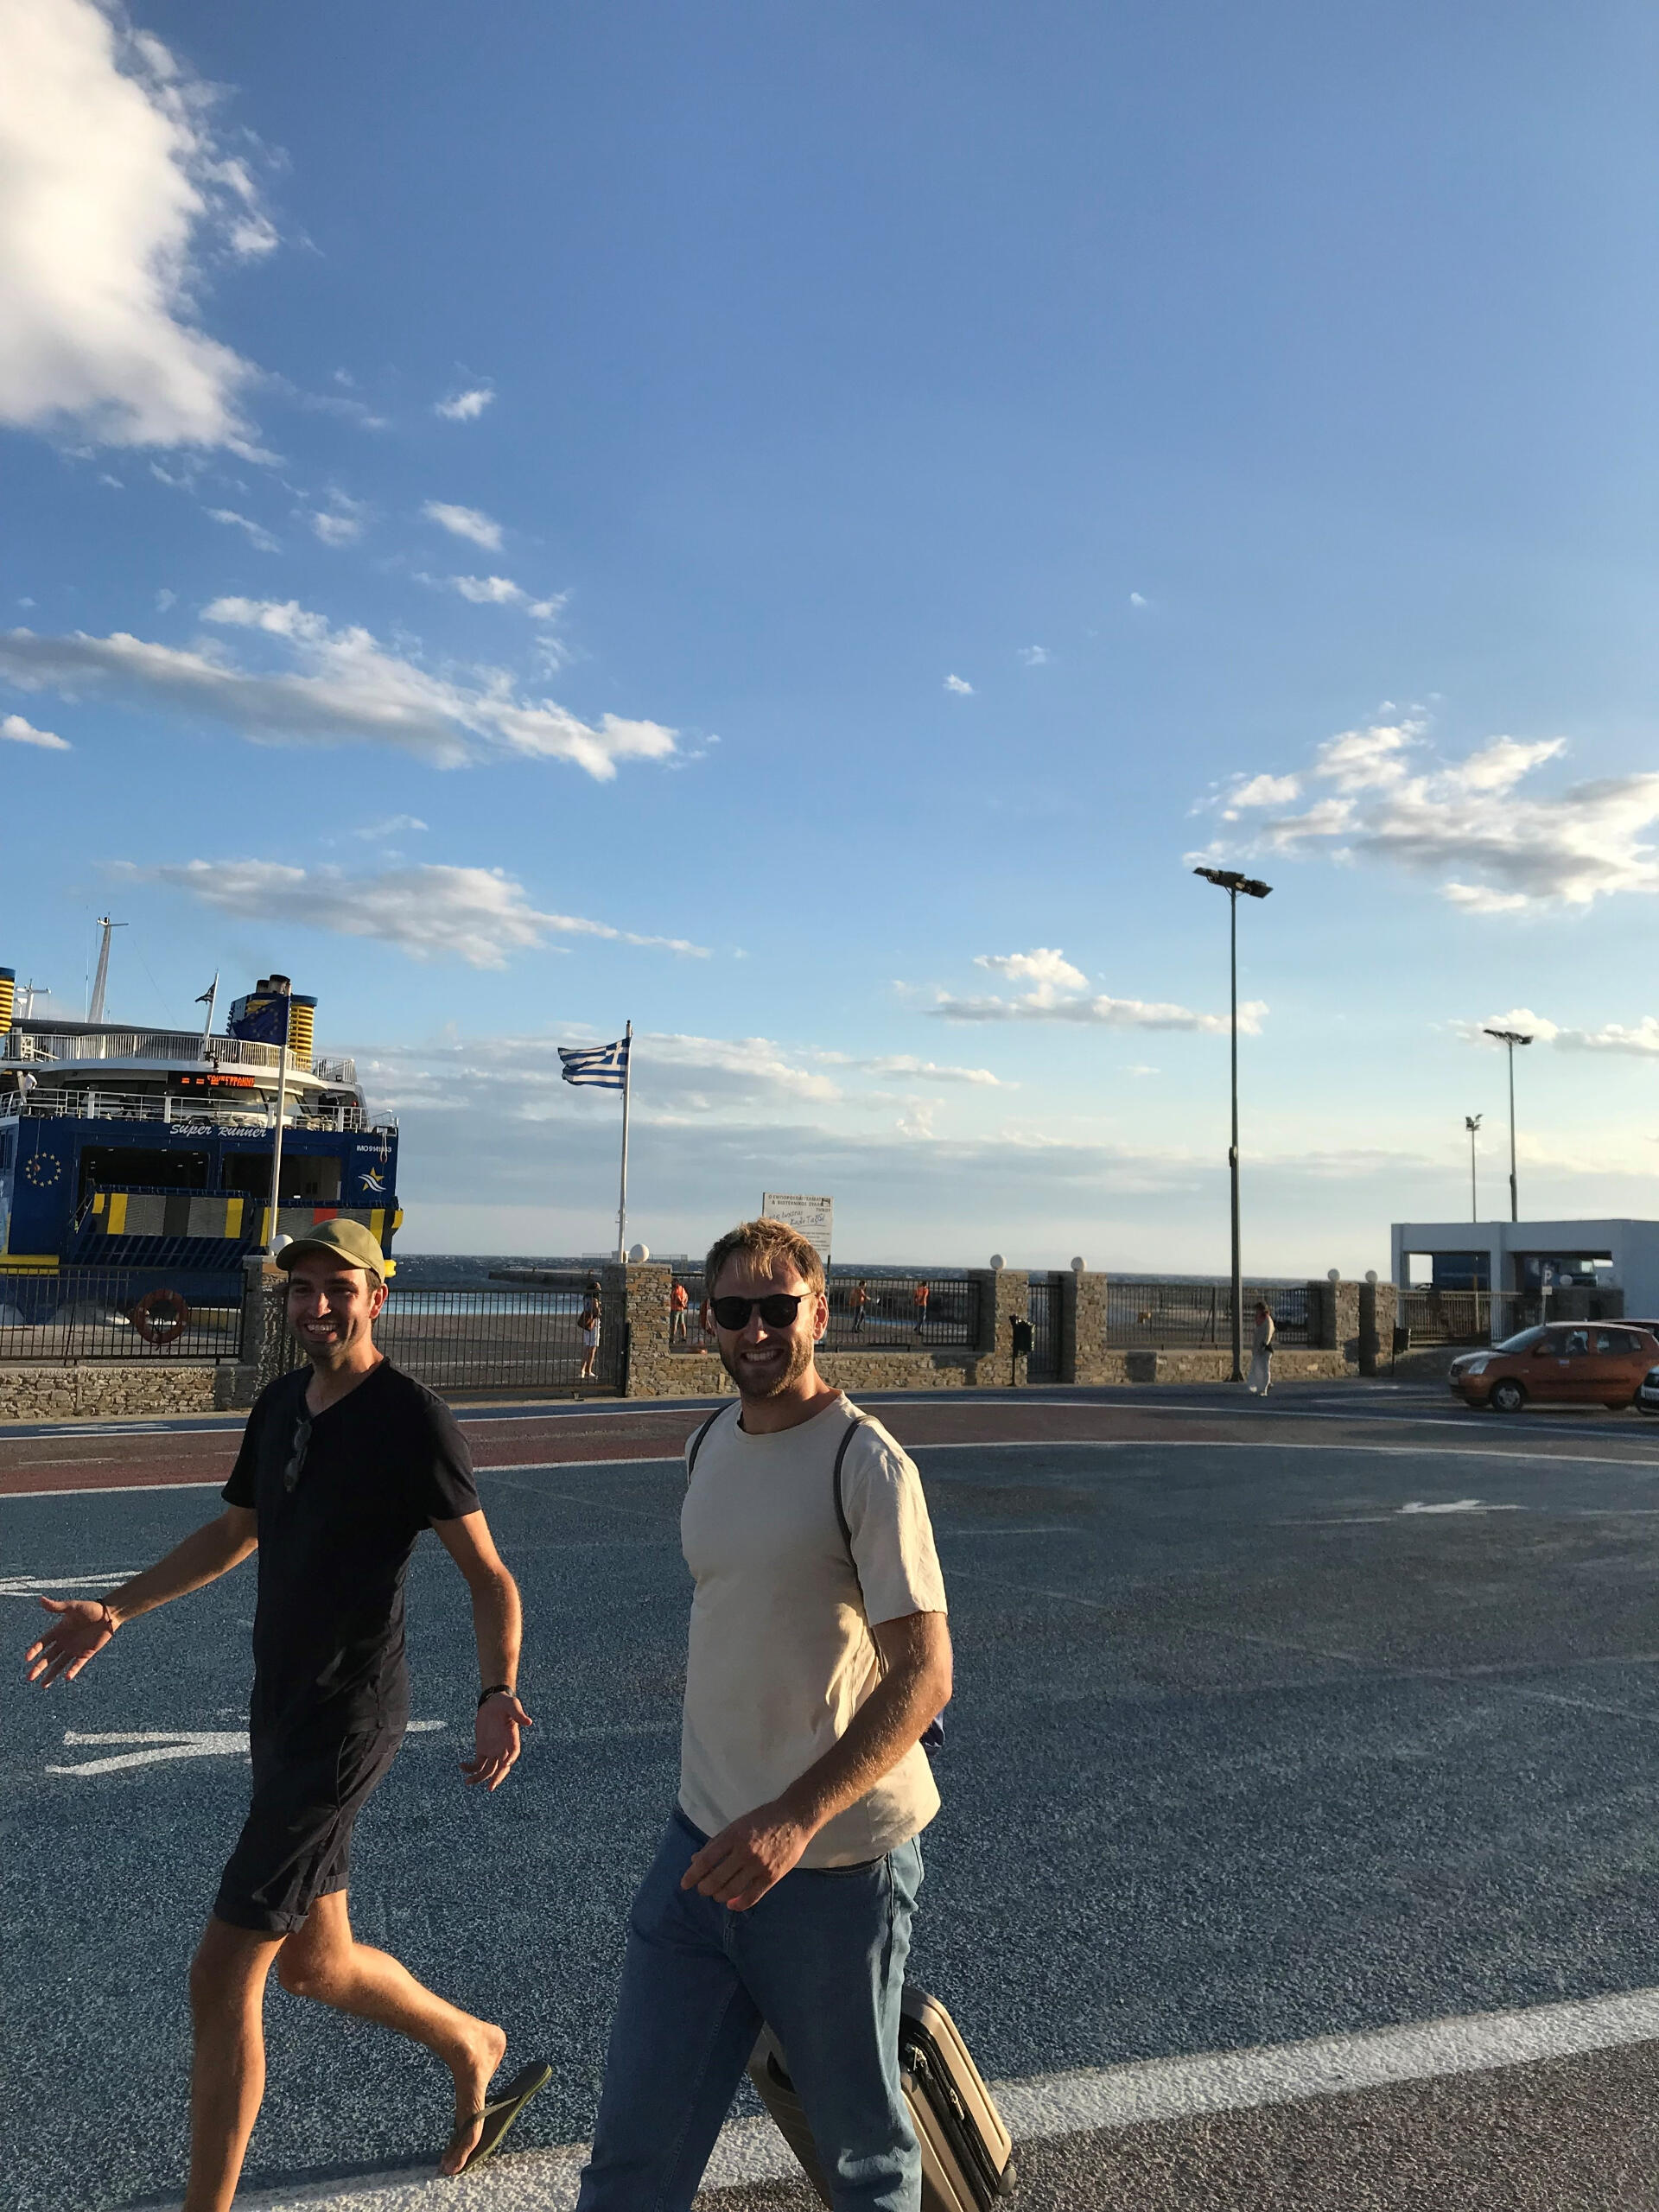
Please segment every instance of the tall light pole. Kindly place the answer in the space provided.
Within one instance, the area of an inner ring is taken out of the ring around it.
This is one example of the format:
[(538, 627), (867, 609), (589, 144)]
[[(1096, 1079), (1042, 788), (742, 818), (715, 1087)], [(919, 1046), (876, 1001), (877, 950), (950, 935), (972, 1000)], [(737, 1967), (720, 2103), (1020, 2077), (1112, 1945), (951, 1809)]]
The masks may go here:
[(1230, 1181), (1231, 1243), (1232, 1382), (1243, 1381), (1243, 1358), (1242, 1275), (1239, 1192), (1238, 1040), (1236, 976), (1236, 899), (1240, 893), (1260, 899), (1270, 895), (1272, 887), (1237, 872), (1199, 867), (1192, 872), (1227, 892), (1230, 900), (1231, 1083), (1231, 1139), (1229, 1154)]
[(1465, 1116), (1465, 1128), (1469, 1135), (1471, 1149), (1471, 1222), (1478, 1223), (1478, 1192), (1476, 1166), (1476, 1135), (1484, 1116), (1478, 1115)]
[(1526, 1046), (1533, 1041), (1533, 1035), (1487, 1027), (1484, 1033), (1505, 1044), (1508, 1049), (1511, 1165), (1510, 1178), (1512, 1222), (1519, 1222), (1516, 1161), (1513, 1050), (1517, 1045)]

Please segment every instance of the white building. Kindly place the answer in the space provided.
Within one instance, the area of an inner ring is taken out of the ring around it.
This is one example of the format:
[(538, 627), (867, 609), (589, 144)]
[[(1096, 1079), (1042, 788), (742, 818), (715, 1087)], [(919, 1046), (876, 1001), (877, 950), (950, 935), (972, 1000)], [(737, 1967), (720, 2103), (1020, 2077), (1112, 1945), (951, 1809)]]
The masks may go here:
[(1578, 1286), (1623, 1288), (1625, 1313), (1637, 1317), (1659, 1316), (1659, 1221), (1605, 1218), (1601, 1220), (1395, 1224), (1391, 1229), (1393, 1281), (1402, 1289), (1418, 1287), (1516, 1293)]

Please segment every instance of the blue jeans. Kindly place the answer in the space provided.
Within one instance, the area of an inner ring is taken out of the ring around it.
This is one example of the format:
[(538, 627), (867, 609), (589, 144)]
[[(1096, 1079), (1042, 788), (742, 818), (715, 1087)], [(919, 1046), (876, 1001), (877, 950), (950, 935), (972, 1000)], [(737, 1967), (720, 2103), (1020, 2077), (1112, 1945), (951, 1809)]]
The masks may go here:
[(687, 2212), (764, 2020), (778, 2035), (832, 2187), (835, 2212), (919, 2212), (921, 2165), (898, 2073), (899, 2001), (922, 1863), (914, 1838), (881, 1859), (847, 1869), (794, 1869), (750, 1909), (739, 1912), (678, 1886), (703, 1837), (677, 1808), (631, 1910), (626, 1959), (590, 2159), (582, 2178), (576, 2212)]

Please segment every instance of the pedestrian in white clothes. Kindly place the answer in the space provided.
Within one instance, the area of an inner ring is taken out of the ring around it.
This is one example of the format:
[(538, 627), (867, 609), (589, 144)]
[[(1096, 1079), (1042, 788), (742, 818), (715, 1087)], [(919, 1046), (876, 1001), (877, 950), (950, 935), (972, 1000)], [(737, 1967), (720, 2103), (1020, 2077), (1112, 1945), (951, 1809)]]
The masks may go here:
[(1271, 1386), (1271, 1363), (1275, 1329), (1272, 1315), (1265, 1301), (1258, 1300), (1255, 1306), (1251, 1363), (1247, 1382), (1250, 1391), (1265, 1398)]

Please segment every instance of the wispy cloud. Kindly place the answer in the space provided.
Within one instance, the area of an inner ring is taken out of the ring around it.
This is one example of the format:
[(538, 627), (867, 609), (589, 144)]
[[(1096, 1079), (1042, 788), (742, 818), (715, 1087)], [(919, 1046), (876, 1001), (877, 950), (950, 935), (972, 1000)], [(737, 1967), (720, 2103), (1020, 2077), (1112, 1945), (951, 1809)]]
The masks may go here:
[(0, 672), (22, 689), (71, 694), (95, 684), (139, 707), (219, 722), (257, 742), (277, 745), (361, 741), (396, 747), (448, 768), (506, 754), (571, 761), (601, 781), (613, 779), (620, 760), (669, 759), (676, 753), (676, 732), (660, 724), (607, 715), (589, 725), (550, 699), (523, 696), (499, 670), (439, 675), (384, 647), (363, 627), (338, 629), (296, 604), (232, 597), (216, 601), (203, 611), (207, 621), (256, 634), (293, 664), (271, 671), (237, 666), (213, 642), (176, 650), (118, 632), (108, 637), (41, 636), (24, 629), (0, 634)]
[(272, 535), (256, 522), (235, 511), (223, 508), (210, 508), (206, 511), (209, 518), (220, 524), (235, 528), (244, 532), (257, 550), (266, 552), (275, 552), (280, 550), (279, 543)]
[(352, 834), (361, 840), (377, 842), (404, 834), (428, 831), (429, 826), (425, 821), (409, 814), (395, 814), (358, 829)]
[(1034, 645), (1019, 649), (1018, 657), (1027, 667), (1039, 667), (1047, 664), (1051, 657), (1047, 649), (1040, 645)]
[[(1017, 996), (957, 997), (940, 991), (929, 1012), (937, 1017), (962, 1021), (1057, 1020), (1109, 1027), (1224, 1033), (1230, 1025), (1226, 1015), (1198, 1013), (1176, 1003), (1147, 1001), (1089, 992), (1087, 977), (1056, 949), (1039, 948), (1028, 953), (976, 956), (976, 964), (1014, 981), (1028, 982), (1032, 988)], [(1257, 1034), (1268, 1007), (1264, 1001), (1250, 1001), (1239, 1006), (1239, 1028), (1243, 1033)]]
[(337, 548), (357, 543), (363, 536), (368, 515), (366, 504), (353, 498), (335, 487), (329, 488), (324, 505), (302, 511), (316, 537), (325, 544)]
[[(1291, 854), (1324, 849), (1332, 857), (1364, 856), (1439, 879), (1441, 896), (1468, 912), (1500, 914), (1554, 906), (1585, 907), (1613, 893), (1659, 893), (1659, 860), (1650, 832), (1659, 816), (1659, 774), (1650, 772), (1576, 783), (1536, 797), (1522, 788), (1541, 769), (1566, 754), (1565, 740), (1494, 737), (1459, 760), (1434, 758), (1427, 751), (1427, 723), (1416, 715), (1342, 732), (1317, 748), (1306, 778), (1259, 776), (1241, 779), (1221, 795), (1222, 817), (1234, 822), (1246, 808), (1264, 812), (1251, 831), (1251, 849)], [(1306, 795), (1312, 802), (1294, 813), (1268, 810)]]
[(71, 430), (99, 444), (252, 448), (239, 401), (255, 375), (251, 365), (199, 327), (198, 308), (206, 262), (216, 250), (249, 259), (269, 253), (276, 238), (245, 161), (228, 157), (212, 136), (210, 95), (160, 40), (90, 0), (37, 0), (0, 9), (0, 79), (28, 92), (0, 105), (0, 164), (9, 217), (0, 223), (0, 292), (5, 298), (5, 338), (0, 345), (0, 422), (21, 428)]
[(56, 734), (37, 728), (19, 715), (10, 714), (0, 720), (0, 739), (49, 750), (70, 750), (69, 742)]
[(1143, 610), (1148, 607), (1149, 602), (1146, 597), (1138, 591), (1132, 591), (1128, 595), (1128, 603), (1130, 607), (1138, 610)]
[(1485, 1033), (1493, 1028), (1532, 1037), (1534, 1042), (1562, 1049), (1649, 1058), (1659, 1055), (1659, 1016), (1646, 1014), (1632, 1026), (1611, 1021), (1594, 1029), (1561, 1027), (1530, 1008), (1522, 1007), (1490, 1016), (1483, 1022), (1460, 1021), (1452, 1026), (1468, 1042), (1507, 1050)]
[(971, 683), (951, 672), (944, 679), (944, 686), (948, 691), (959, 696), (973, 696), (974, 687)]
[(433, 411), (442, 418), (453, 422), (470, 422), (478, 419), (496, 397), (493, 386), (484, 385), (466, 389), (446, 399), (435, 404)]
[(423, 507), (424, 516), (445, 530), (489, 551), (499, 551), (502, 549), (503, 531), (502, 525), (478, 509), (429, 500)]
[(216, 911), (265, 925), (308, 927), (385, 942), (422, 961), (450, 955), (477, 969), (501, 969), (513, 952), (545, 948), (550, 938), (571, 935), (707, 957), (704, 950), (685, 940), (638, 933), (589, 919), (537, 910), (530, 904), (522, 884), (502, 870), (436, 865), (397, 868), (361, 875), (331, 868), (307, 868), (270, 861), (197, 860), (178, 865), (115, 864), (111, 872), (124, 880), (162, 884), (187, 893)]
[(456, 575), (448, 579), (449, 588), (473, 604), (509, 607), (524, 610), (532, 620), (556, 620), (565, 603), (564, 594), (537, 600), (513, 580), (496, 575), (483, 577)]

